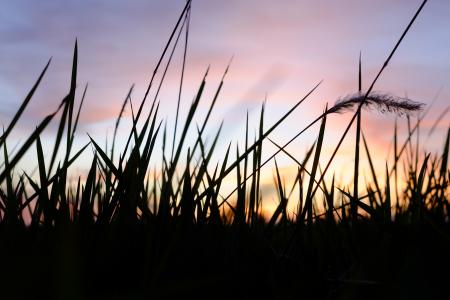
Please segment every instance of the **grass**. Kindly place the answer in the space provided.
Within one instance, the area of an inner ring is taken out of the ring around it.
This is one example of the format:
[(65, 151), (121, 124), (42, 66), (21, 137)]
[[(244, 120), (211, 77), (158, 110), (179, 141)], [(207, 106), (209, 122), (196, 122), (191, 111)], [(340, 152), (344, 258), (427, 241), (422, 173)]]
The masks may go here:
[[(334, 104), (282, 146), (274, 142), (268, 136), (312, 94), (320, 83), (312, 89), (266, 131), (264, 122), (265, 104), (261, 108), (258, 132), (251, 143), (247, 116), (244, 148), (231, 149), (231, 142), (221, 162), (212, 162), (222, 125), (209, 143), (204, 138), (211, 112), (218, 101), (228, 67), (210, 104), (204, 104), (203, 93), (206, 83), (207, 71), (189, 108), (180, 131), (168, 136), (167, 124), (159, 116), (158, 93), (181, 35), (185, 33), (183, 66), (181, 74), (175, 124), (181, 124), (180, 102), (183, 83), (191, 6), (188, 0), (152, 74), (148, 88), (135, 115), (130, 99), (133, 87), (129, 91), (116, 122), (111, 149), (102, 148), (94, 139), (76, 151), (72, 149), (87, 87), (76, 108), (78, 50), (75, 42), (70, 89), (57, 110), (47, 116), (13, 155), (8, 151), (7, 140), (33, 96), (48, 68), (50, 60), (0, 138), (4, 161), (0, 170), (0, 256), (3, 260), (0, 275), (0, 293), (8, 299), (122, 299), (187, 297), (206, 298), (244, 298), (365, 299), (388, 298), (397, 299), (434, 298), (445, 294), (449, 268), (450, 228), (449, 223), (450, 199), (448, 159), (450, 139), (450, 127), (444, 139), (444, 146), (440, 154), (421, 154), (418, 140), (420, 123), (428, 112), (423, 113), (413, 127), (408, 119), (408, 135), (403, 145), (394, 129), (394, 161), (391, 167), (386, 162), (384, 183), (378, 177), (363, 130), (362, 107), (371, 106), (408, 113), (420, 109), (408, 100), (372, 93), (373, 87), (426, 2), (421, 5), (366, 92), (361, 87), (361, 57), (359, 64), (358, 93)], [(356, 119), (356, 127), (353, 189), (324, 179), (334, 158)], [(320, 167), (327, 118), (356, 106), (356, 110), (325, 168)], [(270, 162), (274, 163), (275, 182), (279, 203), (268, 219), (262, 215), (261, 169)], [(301, 160), (285, 150), (288, 145), (315, 124), (321, 122), (316, 142)], [(95, 151), (88, 174), (74, 185), (67, 179), (71, 166), (88, 147)], [(114, 159), (116, 134), (126, 105), (132, 108), (132, 123), (126, 144), (118, 159)], [(292, 187), (286, 188), (275, 157), (282, 151), (299, 166)], [(45, 160), (40, 135), (57, 114), (60, 118), (54, 146), (49, 161)], [(24, 171), (18, 172), (15, 168), (25, 153), (34, 149), (38, 165), (38, 178)], [(363, 189), (359, 186), (362, 150), (367, 158), (372, 181)], [(236, 176), (236, 185), (231, 194), (223, 195), (223, 186), (226, 176)], [(275, 145), (278, 150), (266, 160), (262, 160), (263, 146), (268, 140)], [(151, 89), (157, 88), (148, 115), (142, 110)], [(196, 113), (200, 105), (209, 105), (207, 116), (197, 124)], [(162, 158), (155, 157), (155, 146), (162, 141)], [(289, 214), (288, 203), (295, 201), (296, 214)], [(188, 132), (194, 130), (198, 137), (187, 140)], [(162, 79), (156, 83), (156, 75), (162, 72)], [(398, 176), (402, 165), (406, 176)]]

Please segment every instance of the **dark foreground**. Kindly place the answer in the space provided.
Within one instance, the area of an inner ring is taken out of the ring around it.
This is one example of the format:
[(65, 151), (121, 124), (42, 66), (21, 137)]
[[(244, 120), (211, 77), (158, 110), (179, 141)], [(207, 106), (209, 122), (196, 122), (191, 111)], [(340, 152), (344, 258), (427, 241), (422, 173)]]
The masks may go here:
[(94, 226), (87, 228), (71, 225), (59, 230), (54, 228), (22, 229), (13, 230), (5, 226), (1, 230), (0, 254), (3, 260), (0, 280), (3, 299), (141, 299), (187, 297), (211, 299), (221, 298), (250, 299), (258, 298), (281, 299), (443, 299), (449, 296), (448, 283), (450, 264), (450, 227), (446, 225), (427, 222), (420, 225), (399, 225), (393, 224), (378, 226), (366, 223), (359, 223), (354, 226), (319, 223), (310, 228), (275, 228), (269, 232), (233, 226), (170, 224), (164, 227), (153, 224), (132, 226)]

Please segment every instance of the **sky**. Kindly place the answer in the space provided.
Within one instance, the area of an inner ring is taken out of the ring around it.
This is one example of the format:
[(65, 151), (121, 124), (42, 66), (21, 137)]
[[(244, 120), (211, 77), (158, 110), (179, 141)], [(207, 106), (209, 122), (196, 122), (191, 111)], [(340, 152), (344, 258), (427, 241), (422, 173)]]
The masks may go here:
[[(222, 151), (230, 140), (242, 142), (246, 112), (249, 112), (251, 133), (257, 128), (261, 103), (266, 99), (266, 129), (320, 81), (321, 85), (271, 137), (280, 144), (288, 140), (336, 100), (357, 90), (358, 56), (361, 51), (363, 89), (367, 89), (421, 2), (417, 0), (380, 1), (344, 0), (291, 0), (287, 1), (251, 0), (241, 1), (193, 0), (190, 20), (186, 70), (182, 94), (181, 115), (183, 119), (206, 70), (210, 66), (203, 102), (200, 107), (200, 117), (204, 112), (232, 55), (233, 60), (209, 128), (213, 134), (223, 119), (225, 123), (221, 141)], [(87, 132), (103, 145), (112, 134), (116, 117), (131, 85), (136, 84), (131, 98), (136, 106), (142, 98), (152, 72), (185, 2), (181, 0), (138, 0), (134, 1), (114, 0), (106, 1), (4, 0), (0, 12), (0, 123), (6, 126), (50, 57), (53, 61), (36, 94), (10, 138), (9, 144), (20, 143), (41, 119), (54, 110), (69, 90), (73, 48), (77, 38), (79, 50), (77, 102), (85, 85), (89, 85), (75, 147), (81, 147), (88, 139)], [(428, 2), (373, 89), (429, 104), (436, 99), (424, 123), (422, 133), (426, 134), (436, 118), (450, 103), (450, 1), (434, 0)], [(388, 154), (396, 115), (368, 111), (363, 113), (363, 130), (382, 167)], [(160, 94), (161, 118), (167, 119), (168, 129), (173, 124), (180, 77), (182, 46), (174, 53), (174, 61)], [(326, 135), (325, 153), (332, 151), (352, 114), (348, 113), (329, 117)], [(449, 123), (447, 115), (439, 124), (432, 137), (424, 136), (429, 152), (441, 149)], [(287, 149), (301, 157), (317, 137), (318, 127), (314, 127)], [(336, 159), (338, 170), (352, 165), (353, 133)], [(42, 137), (47, 148), (52, 145), (56, 125), (52, 124)], [(289, 158), (280, 156), (280, 165), (289, 172), (294, 166)], [(405, 132), (407, 119), (398, 117), (400, 132)], [(119, 146), (123, 141), (128, 128), (124, 125), (119, 132)], [(128, 107), (125, 114), (125, 124), (131, 115)], [(275, 149), (267, 144), (267, 155)], [(24, 158), (29, 165), (34, 162), (32, 158)], [(88, 168), (81, 161), (79, 168)]]

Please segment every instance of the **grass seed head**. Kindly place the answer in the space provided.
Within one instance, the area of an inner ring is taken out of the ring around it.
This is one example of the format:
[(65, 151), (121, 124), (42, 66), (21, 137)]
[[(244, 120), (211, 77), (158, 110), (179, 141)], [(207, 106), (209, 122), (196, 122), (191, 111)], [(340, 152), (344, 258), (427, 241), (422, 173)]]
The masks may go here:
[(365, 101), (363, 105), (365, 108), (374, 109), (382, 113), (390, 112), (395, 113), (399, 116), (422, 110), (426, 104), (405, 98), (395, 96), (388, 93), (372, 92), (365, 99), (365, 93), (358, 92), (344, 97), (337, 100), (334, 106), (327, 111), (330, 113), (342, 113), (352, 109), (363, 101)]

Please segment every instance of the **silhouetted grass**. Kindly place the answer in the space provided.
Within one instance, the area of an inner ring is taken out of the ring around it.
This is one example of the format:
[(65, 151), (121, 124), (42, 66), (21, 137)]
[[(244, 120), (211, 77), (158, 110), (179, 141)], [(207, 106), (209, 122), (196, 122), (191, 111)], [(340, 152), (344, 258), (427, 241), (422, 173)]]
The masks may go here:
[[(46, 117), (13, 156), (7, 150), (7, 139), (30, 101), (47, 69), (48, 63), (0, 139), (4, 159), (0, 175), (0, 256), (2, 260), (0, 275), (0, 296), (5, 299), (127, 299), (189, 297), (200, 298), (363, 299), (391, 299), (432, 298), (447, 295), (450, 239), (449, 215), (450, 199), (448, 159), (450, 139), (449, 128), (441, 154), (419, 154), (419, 141), (412, 143), (426, 111), (410, 129), (402, 147), (398, 147), (399, 137), (394, 129), (394, 162), (390, 169), (386, 162), (384, 183), (379, 179), (362, 126), (362, 107), (369, 106), (406, 114), (421, 109), (422, 105), (388, 95), (372, 93), (373, 87), (425, 3), (420, 7), (367, 91), (362, 93), (361, 60), (359, 64), (358, 93), (335, 104), (283, 145), (278, 145), (268, 137), (318, 86), (314, 88), (268, 129), (264, 130), (265, 104), (261, 108), (258, 131), (252, 143), (247, 116), (244, 148), (231, 149), (231, 142), (221, 162), (212, 162), (212, 156), (217, 146), (222, 124), (210, 143), (206, 143), (204, 135), (211, 112), (217, 101), (224, 82), (224, 76), (209, 106), (207, 116), (193, 129), (198, 107), (203, 102), (207, 71), (189, 108), (178, 136), (175, 125), (172, 137), (167, 137), (167, 127), (159, 115), (158, 92), (181, 33), (185, 30), (185, 47), (175, 123), (182, 122), (179, 106), (183, 81), (191, 3), (187, 1), (152, 75), (148, 88), (136, 114), (132, 111), (132, 123), (127, 142), (118, 159), (114, 159), (116, 135), (124, 109), (130, 102), (133, 86), (126, 97), (116, 122), (111, 149), (103, 149), (94, 139), (71, 155), (75, 134), (87, 87), (76, 111), (77, 47), (75, 42), (70, 90), (55, 112)], [(346, 186), (324, 180), (329, 167), (355, 120), (356, 128), (353, 192)], [(325, 137), (326, 119), (353, 106), (358, 107), (324, 170), (320, 165)], [(262, 215), (261, 167), (274, 161), (275, 182), (279, 203), (268, 219)], [(288, 152), (285, 147), (320, 120), (320, 127), (316, 141), (302, 159)], [(73, 185), (68, 179), (69, 167), (89, 145), (95, 152), (86, 178)], [(41, 133), (60, 110), (62, 111), (50, 160), (46, 162), (40, 138)], [(275, 158), (282, 151), (299, 166), (292, 187), (286, 188)], [(20, 172), (14, 169), (25, 153), (33, 150), (35, 144), (38, 179), (24, 171)], [(361, 136), (372, 180), (363, 190), (360, 186), (360, 144)], [(236, 179), (235, 191), (224, 197), (222, 186), (226, 177), (233, 173)], [(269, 139), (278, 149), (268, 160), (262, 161), (263, 143)], [(143, 107), (153, 85), (158, 86), (148, 114), (143, 114)], [(155, 157), (154, 150), (158, 140), (162, 141), (162, 158)], [(168, 54), (168, 59), (159, 84), (155, 78)], [(293, 215), (288, 212), (288, 203), (294, 201), (297, 208)], [(196, 130), (197, 138), (187, 140), (189, 130)], [(398, 168), (403, 162), (405, 177), (398, 176)], [(66, 137), (65, 153), (57, 155)]]

